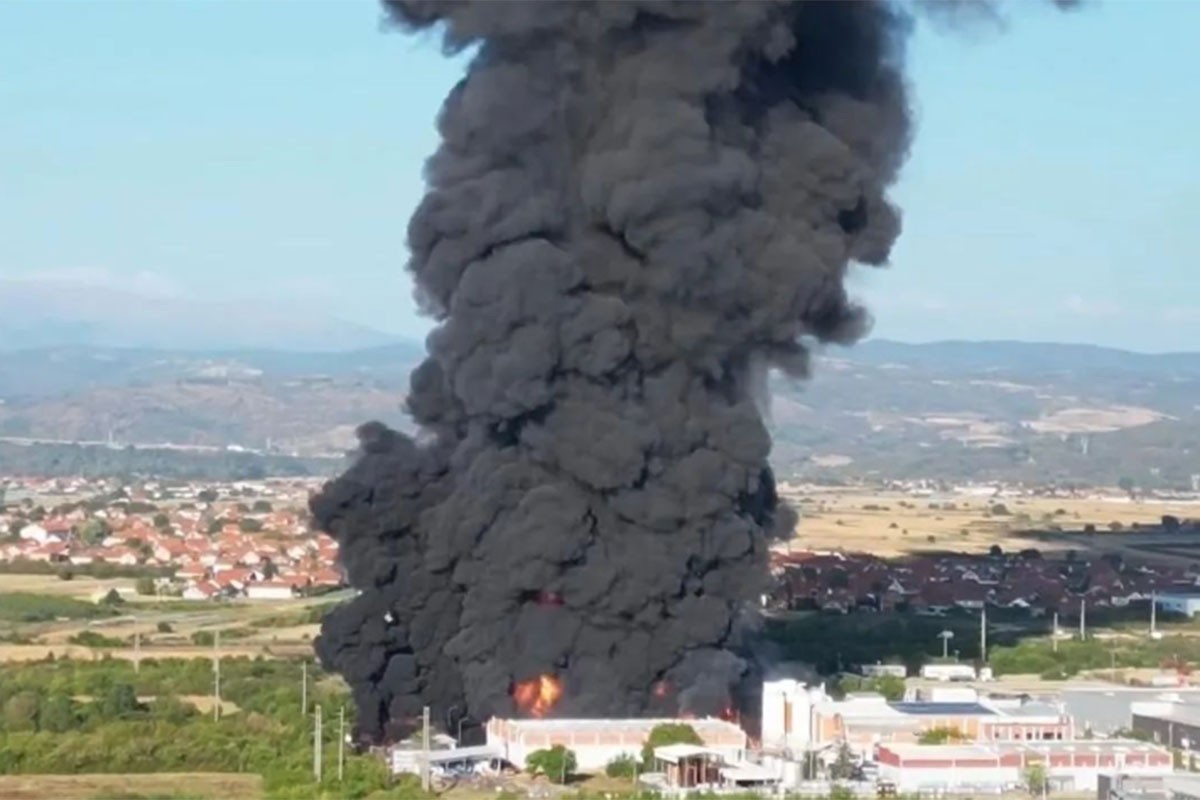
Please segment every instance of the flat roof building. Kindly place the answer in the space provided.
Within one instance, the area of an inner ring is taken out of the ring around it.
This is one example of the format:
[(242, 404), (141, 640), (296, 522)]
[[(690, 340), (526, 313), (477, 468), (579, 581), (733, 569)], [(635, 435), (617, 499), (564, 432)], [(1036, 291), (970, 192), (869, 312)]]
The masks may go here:
[(1057, 791), (1096, 791), (1100, 773), (1118, 772), (1129, 775), (1167, 775), (1173, 771), (1172, 757), (1165, 748), (1141, 742), (1122, 740), (1080, 740), (1076, 741), (1016, 742), (995, 742), (959, 745), (921, 745), (900, 743), (881, 745), (877, 752), (880, 778), (892, 783), (902, 792), (955, 791), (1001, 792), (1022, 787), (1028, 769), (1037, 763), (1044, 767), (1050, 786)]
[(640, 757), (642, 748), (653, 728), (662, 724), (686, 724), (693, 728), (704, 743), (704, 748), (719, 755), (727, 762), (739, 762), (748, 745), (748, 736), (737, 724), (716, 718), (687, 719), (491, 719), (486, 726), (486, 740), (488, 745), (496, 749), (504, 759), (518, 767), (524, 768), (528, 754), (560, 744), (575, 752), (579, 772), (600, 771), (613, 759), (623, 756)]

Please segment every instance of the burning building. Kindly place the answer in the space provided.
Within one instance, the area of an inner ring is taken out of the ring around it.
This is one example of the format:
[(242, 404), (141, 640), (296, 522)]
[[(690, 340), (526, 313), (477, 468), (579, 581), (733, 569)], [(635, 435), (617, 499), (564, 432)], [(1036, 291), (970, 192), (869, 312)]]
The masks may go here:
[(407, 410), (423, 432), (414, 439), (372, 422), (360, 430), (361, 456), (311, 503), (316, 521), (337, 538), (348, 579), (362, 594), (329, 614), (315, 647), (324, 665), (342, 674), (354, 691), (360, 737), (374, 741), (398, 734), (428, 706), (446, 725), (512, 716), (635, 717), (720, 714), (749, 705), (741, 687), (756, 685), (754, 601), (764, 592), (769, 543), (792, 533), (795, 515), (777, 501), (763, 416), (768, 369), (804, 376), (813, 343), (853, 343), (867, 328), (866, 314), (848, 299), (843, 280), (851, 263), (883, 265), (900, 229), (899, 215), (885, 196), (908, 150), (910, 123), (902, 69), (908, 17), (886, 2), (483, 2), (392, 0), (384, 4), (389, 19), (407, 31), (437, 30), (450, 51), (475, 48), (467, 74), (447, 97), (438, 121), (442, 144), (426, 165), (427, 193), (408, 226), (411, 270), (423, 308), (437, 320), (425, 361), (413, 372)]

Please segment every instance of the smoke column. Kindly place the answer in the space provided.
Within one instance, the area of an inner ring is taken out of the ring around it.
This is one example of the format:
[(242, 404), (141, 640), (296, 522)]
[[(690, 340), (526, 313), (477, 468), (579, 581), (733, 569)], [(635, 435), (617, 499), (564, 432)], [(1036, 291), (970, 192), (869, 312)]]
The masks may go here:
[(901, 225), (885, 194), (906, 156), (911, 128), (902, 65), (909, 18), (884, 2), (396, 2), (385, 3), (389, 17), (409, 32), (437, 28), (450, 51), (478, 46), (467, 75), (447, 97), (438, 122), (442, 143), (425, 168), (428, 190), (408, 228), (412, 272), (423, 308), (439, 322), (428, 341), (428, 357), (412, 376), (408, 408), (423, 433), (414, 440), (374, 422), (361, 428), (359, 461), (311, 502), (314, 519), (338, 540), (349, 581), (362, 594), (328, 615), (315, 648), (323, 664), (346, 677), (359, 707), (358, 736), (373, 742), (401, 735), (428, 703), (436, 720), (504, 715), (623, 716), (723, 713), (753, 673), (754, 608), (766, 586), (768, 546), (794, 530), (794, 513), (778, 502), (767, 458), (771, 444), (759, 409), (768, 368), (804, 376), (813, 342), (853, 343), (866, 330), (867, 316), (847, 298), (844, 281), (849, 264), (883, 265)]

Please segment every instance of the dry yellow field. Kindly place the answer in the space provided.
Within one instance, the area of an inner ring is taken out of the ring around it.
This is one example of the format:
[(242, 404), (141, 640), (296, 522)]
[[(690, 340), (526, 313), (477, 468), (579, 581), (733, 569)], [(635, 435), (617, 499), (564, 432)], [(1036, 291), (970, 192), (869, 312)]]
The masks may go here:
[(262, 779), (256, 775), (216, 773), (162, 773), (158, 774), (92, 775), (0, 775), (0, 796), (6, 800), (86, 800), (107, 794), (154, 795), (178, 795), (226, 800), (251, 800), (262, 796)]
[[(52, 655), (56, 658), (67, 657), (80, 660), (100, 660), (106, 657), (134, 660), (135, 652), (132, 648), (100, 649), (76, 645), (11, 644), (4, 642), (0, 647), (0, 661), (41, 661)], [(242, 646), (236, 645), (228, 646), (222, 645), (220, 653), (223, 658), (247, 657), (279, 658), (312, 655), (312, 645), (289, 642), (269, 645)], [(140, 658), (144, 660), (153, 658), (170, 659), (213, 658), (213, 648), (200, 646), (181, 646), (177, 647), (141, 647)]]
[[(1028, 547), (1076, 547), (1080, 542), (1064, 535), (1060, 544), (1028, 538), (1022, 533), (1030, 528), (1045, 530), (1051, 525), (1061, 526), (1066, 532), (1081, 530), (1085, 524), (1094, 524), (1098, 533), (1089, 544), (1101, 547), (1107, 537), (1116, 550), (1126, 547), (1128, 536), (1113, 535), (1108, 525), (1116, 521), (1127, 529), (1134, 523), (1157, 523), (1165, 513), (1185, 518), (1200, 516), (1200, 505), (1062, 498), (913, 497), (899, 492), (860, 492), (818, 488), (780, 487), (780, 494), (797, 509), (801, 517), (791, 546), (798, 549), (861, 551), (887, 557), (925, 551), (985, 552), (996, 543), (1006, 550)], [(996, 516), (989, 509), (1001, 502), (1010, 513)]]
[[(89, 599), (98, 592), (106, 593), (115, 588), (132, 590), (135, 582), (131, 578), (98, 579), (85, 576), (77, 576), (70, 580), (63, 580), (54, 575), (8, 574), (0, 574), (0, 592), (24, 592), (49, 595), (67, 596), (82, 599)], [(145, 598), (149, 601), (154, 598)]]

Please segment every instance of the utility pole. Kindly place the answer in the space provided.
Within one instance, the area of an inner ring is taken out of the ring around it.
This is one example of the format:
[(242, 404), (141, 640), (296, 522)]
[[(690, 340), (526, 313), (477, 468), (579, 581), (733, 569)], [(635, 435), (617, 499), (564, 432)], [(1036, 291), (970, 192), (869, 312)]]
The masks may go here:
[(339, 712), (339, 724), (338, 775), (338, 783), (342, 782), (344, 775), (345, 743), (345, 707), (341, 706)]
[(1058, 639), (1059, 627), (1058, 614), (1056, 611), (1053, 615), (1052, 632), (1052, 649), (1056, 654), (1058, 650)]
[(321, 705), (316, 705), (314, 716), (313, 751), (313, 770), (315, 781), (320, 784), (322, 778), (322, 748), (321, 725), (322, 714)]
[(1081, 598), (1080, 605), (1080, 640), (1081, 642), (1086, 640), (1086, 600)]
[(307, 690), (308, 686), (307, 675), (307, 659), (302, 662), (302, 688), (301, 697), (302, 715), (307, 715)]
[(987, 661), (987, 625), (986, 602), (981, 611), (980, 647), (981, 649), (981, 663), (986, 665)]
[(430, 749), (430, 708), (426, 705), (423, 709), (422, 730), (422, 744), (421, 777), (423, 791), (428, 792), (431, 790)]
[(140, 631), (135, 631), (134, 635), (133, 650), (133, 663), (135, 674), (140, 673)]
[(220, 720), (221, 702), (220, 655), (219, 651), (220, 637), (220, 630), (214, 631), (214, 650), (213, 654), (214, 674), (214, 704), (213, 711), (214, 721)]

